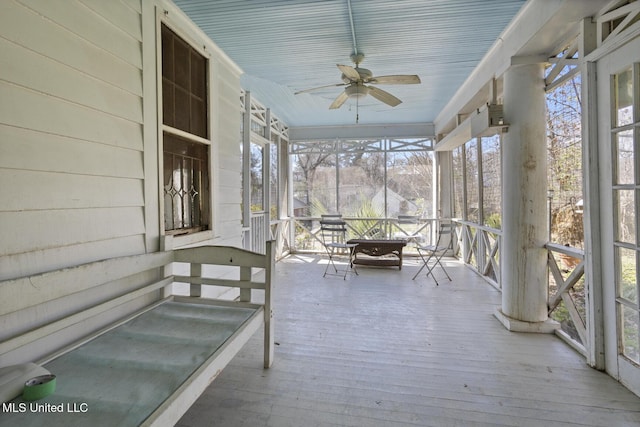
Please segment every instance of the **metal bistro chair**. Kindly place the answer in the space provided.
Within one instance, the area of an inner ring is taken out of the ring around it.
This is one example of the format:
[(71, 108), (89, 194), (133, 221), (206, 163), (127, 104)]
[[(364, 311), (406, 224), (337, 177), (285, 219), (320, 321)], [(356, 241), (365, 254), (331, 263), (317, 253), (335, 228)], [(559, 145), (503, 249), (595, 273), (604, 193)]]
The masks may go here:
[(418, 245), (416, 248), (423, 262), (423, 264), (413, 278), (413, 281), (426, 266), (427, 270), (427, 276), (431, 275), (438, 287), (439, 283), (434, 274), (434, 270), (436, 266), (440, 267), (450, 281), (453, 281), (441, 262), (446, 253), (453, 251), (453, 246), (455, 230), (454, 224), (450, 222), (446, 223), (442, 222), (439, 227), (437, 241), (435, 245)]
[[(346, 222), (341, 219), (324, 219), (320, 221), (322, 242), (329, 258), (323, 277), (328, 274), (342, 276), (345, 280), (347, 275), (352, 272), (357, 275), (358, 273), (353, 263), (354, 249), (358, 244), (346, 243)], [(343, 271), (338, 269), (334, 261), (335, 256), (344, 252), (348, 252), (348, 263)], [(334, 269), (335, 273), (328, 272), (330, 266)]]

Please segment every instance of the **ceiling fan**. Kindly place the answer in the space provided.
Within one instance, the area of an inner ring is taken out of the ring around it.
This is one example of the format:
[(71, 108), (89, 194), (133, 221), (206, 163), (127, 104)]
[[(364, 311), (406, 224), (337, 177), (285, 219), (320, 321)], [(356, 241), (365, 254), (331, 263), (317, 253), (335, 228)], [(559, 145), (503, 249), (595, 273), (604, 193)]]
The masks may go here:
[(335, 109), (339, 108), (350, 98), (358, 99), (367, 95), (370, 95), (380, 101), (392, 107), (399, 105), (402, 101), (390, 93), (371, 85), (380, 84), (417, 84), (421, 83), (420, 79), (418, 75), (398, 75), (374, 76), (372, 72), (368, 69), (359, 67), (360, 62), (364, 59), (364, 54), (357, 54), (351, 55), (351, 60), (355, 63), (355, 67), (345, 65), (337, 64), (338, 69), (342, 72), (341, 78), (342, 83), (327, 85), (299, 91), (294, 94), (305, 93), (331, 87), (345, 86), (344, 92), (340, 93), (330, 106), (329, 109)]

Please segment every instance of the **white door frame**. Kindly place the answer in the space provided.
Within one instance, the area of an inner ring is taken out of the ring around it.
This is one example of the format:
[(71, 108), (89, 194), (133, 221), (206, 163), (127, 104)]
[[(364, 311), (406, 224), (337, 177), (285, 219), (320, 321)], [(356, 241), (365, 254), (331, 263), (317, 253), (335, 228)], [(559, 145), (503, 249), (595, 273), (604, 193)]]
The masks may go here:
[[(600, 262), (603, 271), (601, 275), (603, 319), (605, 368), (607, 372), (635, 393), (640, 395), (640, 367), (622, 356), (618, 337), (619, 327), (619, 315), (617, 310), (616, 273), (614, 250), (615, 215), (613, 191), (613, 168), (614, 164), (612, 134), (612, 76), (629, 67), (640, 62), (640, 37), (618, 47), (597, 58), (597, 90), (599, 173), (601, 254), (599, 260), (594, 258), (594, 262)], [(640, 150), (636, 149), (636, 177), (640, 154)], [(638, 126), (636, 126), (636, 139), (639, 133)], [(636, 198), (636, 214), (638, 211), (638, 202)], [(638, 117), (637, 110), (634, 116)], [(636, 86), (636, 99), (638, 90)], [(598, 294), (591, 296), (597, 298)], [(638, 77), (634, 82), (638, 83)]]

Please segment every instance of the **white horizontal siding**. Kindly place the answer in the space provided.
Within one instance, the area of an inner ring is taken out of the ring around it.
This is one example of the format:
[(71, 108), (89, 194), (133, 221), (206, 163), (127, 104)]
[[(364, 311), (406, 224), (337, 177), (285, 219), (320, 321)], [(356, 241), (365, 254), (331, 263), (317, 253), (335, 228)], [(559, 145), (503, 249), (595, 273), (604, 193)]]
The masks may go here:
[(112, 145), (142, 150), (142, 130), (140, 124), (113, 116), (73, 103), (0, 80), (0, 98), (7, 101), (0, 103), (0, 123), (65, 136)]
[(241, 229), (239, 221), (241, 218), (241, 212), (239, 204), (220, 204), (220, 211), (224, 226), (221, 228), (220, 236), (224, 236), (228, 238), (233, 235), (236, 237), (240, 237), (242, 235), (240, 233)]
[[(142, 40), (142, 26), (140, 17), (141, 11), (141, 1), (150, 1), (148, 0), (126, 0), (122, 1), (112, 0), (108, 1), (100, 0), (81, 0), (83, 4), (90, 8), (105, 18), (111, 24), (117, 26), (122, 30), (138, 40)], [(66, 0), (59, 0), (63, 2)]]
[[(138, 95), (142, 94), (142, 76), (139, 68), (114, 55), (107, 52), (102, 48), (69, 31), (65, 27), (12, 0), (0, 1), (0, 35), (8, 40), (67, 65), (92, 76)], [(69, 10), (82, 6), (75, 2), (69, 2), (63, 9)], [(95, 3), (111, 4), (116, 2), (108, 2), (96, 1)], [(139, 16), (133, 18), (140, 20)], [(118, 31), (114, 28), (114, 34)]]
[(221, 240), (216, 242), (216, 244), (226, 244), (234, 246), (241, 246), (242, 240), (242, 222), (241, 207), (239, 203), (219, 203), (218, 208), (219, 221), (218, 222), (219, 227), (216, 236)]
[[(67, 100), (76, 104), (81, 105), (122, 118), (128, 119), (138, 123), (142, 122), (142, 104), (139, 96), (88, 75), (48, 57), (30, 50), (25, 49), (21, 46), (5, 39), (0, 39), (0, 64), (3, 79), (16, 85), (32, 89), (38, 92)], [(43, 70), (47, 71), (47, 78), (42, 77)]]
[(65, 246), (134, 235), (144, 234), (143, 210), (138, 207), (123, 207), (119, 208), (74, 209), (19, 211), (0, 212), (0, 233), (3, 237), (3, 243), (0, 247), (0, 256), (42, 249)]
[(225, 141), (225, 144), (221, 145), (220, 150), (225, 153), (237, 156), (239, 166), (241, 164), (240, 157), (240, 152), (241, 140), (240, 129), (241, 113), (236, 110), (231, 110), (228, 103), (223, 103), (221, 111), (219, 115), (220, 128), (220, 136), (223, 141)]
[(145, 245), (142, 81), (142, 37), (141, 4), (139, 0), (118, 1), (84, 0), (7, 0), (0, 2), (0, 152), (0, 201), (0, 237), (0, 279), (7, 279), (105, 258), (145, 252)]
[(231, 203), (239, 205), (242, 201), (242, 195), (238, 184), (242, 179), (240, 171), (229, 169), (221, 169), (219, 175), (221, 193), (220, 198), (220, 203)]
[(18, 128), (0, 124), (0, 168), (33, 170), (102, 176), (113, 176), (125, 178), (143, 178), (143, 166), (142, 153), (138, 150), (88, 142), (85, 140), (49, 134), (22, 128)]
[(0, 198), (3, 202), (3, 211), (51, 210), (87, 208), (102, 208), (142, 206), (144, 198), (143, 193), (143, 182), (137, 179), (81, 175), (55, 172), (44, 172), (24, 170), (12, 170), (0, 169)]
[[(143, 0), (122, 0), (122, 3), (129, 7), (133, 10), (140, 14), (142, 14), (142, 8), (141, 1)], [(111, 21), (114, 22), (113, 18)], [(103, 3), (105, 2), (101, 2), (99, 3)]]
[[(117, 237), (109, 239), (36, 250), (29, 252), (0, 256), (0, 281), (29, 275), (39, 272), (54, 270), (65, 264), (73, 265), (86, 263), (100, 259), (139, 254), (145, 251), (145, 240), (143, 235), (130, 235), (132, 236)], [(68, 264), (60, 260), (70, 260)]]
[[(0, 207), (0, 277), (5, 279), (115, 256), (135, 254), (154, 249), (158, 238), (157, 138), (155, 131), (156, 43), (154, 27), (156, 8), (139, 0), (7, 0), (0, 2), (0, 161), (0, 180), (6, 184), (0, 191), (0, 198), (5, 201)], [(199, 40), (211, 53), (212, 80), (210, 84), (211, 136), (214, 157), (212, 178), (214, 185), (215, 243), (241, 244), (241, 169), (239, 141), (240, 117), (238, 98), (240, 90), (239, 70), (198, 30), (173, 11), (173, 6), (158, 0), (157, 4), (169, 11), (170, 18), (194, 40)], [(143, 67), (145, 79), (145, 103), (143, 108)], [(143, 37), (146, 54), (143, 59)]]
[[(221, 167), (219, 173), (219, 185), (221, 194), (219, 198), (221, 205), (232, 205), (233, 207), (237, 207), (238, 211), (241, 212), (240, 208), (242, 201), (242, 181), (243, 181), (241, 169), (237, 169), (231, 165), (228, 164), (232, 161), (237, 161), (237, 158), (228, 155), (227, 159), (230, 159), (224, 168)], [(239, 216), (241, 222), (242, 215)], [(222, 158), (226, 157), (221, 155)]]
[(217, 103), (217, 135), (219, 143), (217, 153), (220, 159), (218, 171), (218, 212), (219, 218), (218, 222), (220, 230), (216, 234), (223, 240), (237, 245), (241, 245), (242, 227), (241, 197), (242, 167), (240, 145), (241, 112), (238, 106), (238, 99), (240, 91), (239, 79), (235, 72), (223, 63), (218, 62), (216, 68), (216, 75), (217, 83), (216, 87)]
[[(131, 9), (118, 1), (97, 1), (51, 0), (46, 1), (36, 0), (18, 0), (21, 4), (53, 21), (62, 28), (99, 47), (110, 53), (115, 57), (138, 68), (142, 68), (141, 47), (141, 21)], [(117, 26), (124, 24), (122, 28)]]

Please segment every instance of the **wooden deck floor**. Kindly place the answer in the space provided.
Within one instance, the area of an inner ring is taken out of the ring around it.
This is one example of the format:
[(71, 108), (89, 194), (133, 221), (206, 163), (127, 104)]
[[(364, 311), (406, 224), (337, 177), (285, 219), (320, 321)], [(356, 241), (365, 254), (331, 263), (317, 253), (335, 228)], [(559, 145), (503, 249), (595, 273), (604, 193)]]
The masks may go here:
[(323, 258), (297, 255), (278, 263), (275, 300), (276, 338), (277, 345), (274, 366), (268, 370), (262, 370), (261, 331), (257, 333), (178, 423), (179, 427), (224, 426), (516, 426), (640, 426), (640, 399), (607, 375), (587, 367), (583, 358), (555, 336), (508, 332), (493, 316), (494, 308), (500, 305), (500, 294), (468, 268), (449, 260), (453, 282), (443, 281), (437, 288), (431, 279), (422, 275), (415, 281), (410, 280), (418, 267), (414, 260), (408, 258), (402, 271), (392, 268), (359, 268), (360, 276), (322, 278)]

